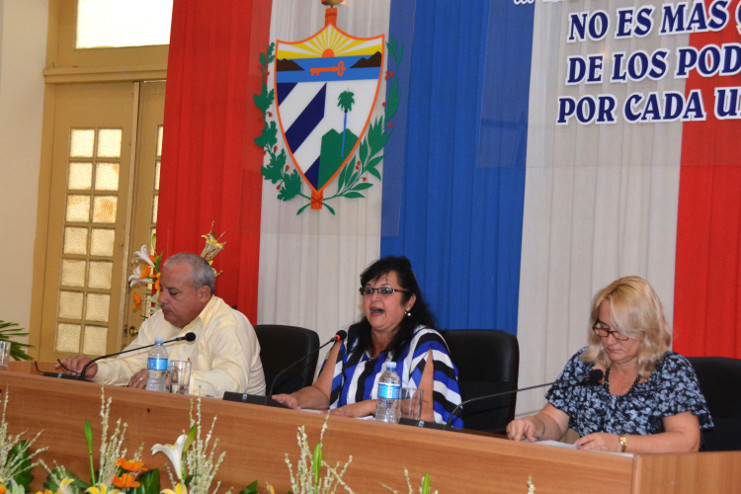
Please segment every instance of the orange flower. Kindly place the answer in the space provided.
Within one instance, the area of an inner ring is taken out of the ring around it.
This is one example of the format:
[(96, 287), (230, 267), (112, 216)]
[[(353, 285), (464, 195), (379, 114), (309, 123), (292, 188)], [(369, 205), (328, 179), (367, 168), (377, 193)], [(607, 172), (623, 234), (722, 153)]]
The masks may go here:
[(148, 278), (150, 276), (151, 268), (151, 267), (147, 265), (142, 269), (140, 273), (139, 278), (141, 280)]
[(133, 295), (134, 303), (134, 309), (138, 309), (141, 305), (142, 301), (141, 297), (138, 293), (134, 293)]
[(127, 471), (132, 472), (138, 472), (142, 469), (144, 464), (143, 461), (127, 460), (123, 458), (119, 458), (117, 461), (118, 466)]
[(123, 488), (139, 487), (142, 484), (136, 480), (136, 476), (129, 473), (123, 473), (120, 477), (118, 476), (114, 477), (113, 483), (116, 487)]
[(5, 485), (1, 484), (0, 485), (0, 494), (5, 494), (7, 491), (7, 487)]

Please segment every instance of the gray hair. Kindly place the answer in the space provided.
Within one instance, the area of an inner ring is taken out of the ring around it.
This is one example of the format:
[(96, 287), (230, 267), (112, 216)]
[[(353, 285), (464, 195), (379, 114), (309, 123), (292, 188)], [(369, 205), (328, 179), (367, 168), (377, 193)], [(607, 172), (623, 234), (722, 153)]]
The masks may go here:
[(208, 286), (212, 296), (215, 292), (215, 276), (212, 267), (207, 261), (197, 254), (189, 252), (181, 252), (171, 256), (164, 262), (163, 269), (169, 265), (178, 264), (186, 264), (191, 267), (192, 275), (192, 281), (194, 289), (197, 290), (202, 286)]

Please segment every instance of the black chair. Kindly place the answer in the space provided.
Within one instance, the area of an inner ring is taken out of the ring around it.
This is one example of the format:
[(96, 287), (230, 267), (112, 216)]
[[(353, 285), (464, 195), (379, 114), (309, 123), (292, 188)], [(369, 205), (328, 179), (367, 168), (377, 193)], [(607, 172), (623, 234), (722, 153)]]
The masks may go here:
[[(441, 332), (449, 347), (451, 357), (458, 370), (462, 401), (506, 391), (516, 390), (518, 381), (519, 361), (519, 345), (516, 337), (509, 332), (498, 330), (449, 330)], [(516, 400), (516, 392), (506, 396), (484, 400), (465, 406), (460, 413), (466, 429), (470, 429), (489, 432), (503, 432), (509, 421), (514, 419)]]
[[(290, 393), (312, 384), (316, 367), (318, 355), (316, 351), (319, 346), (319, 337), (315, 331), (300, 327), (284, 325), (260, 324), (254, 326), (261, 349), (260, 355), (265, 375), (266, 391), (272, 394)], [(276, 376), (283, 371), (277, 381), (273, 384)], [(301, 357), (306, 357), (296, 364)]]
[(722, 451), (741, 450), (741, 360), (727, 357), (688, 357), (697, 375), (701, 390), (705, 396), (715, 427), (712, 431), (703, 431), (702, 451)]

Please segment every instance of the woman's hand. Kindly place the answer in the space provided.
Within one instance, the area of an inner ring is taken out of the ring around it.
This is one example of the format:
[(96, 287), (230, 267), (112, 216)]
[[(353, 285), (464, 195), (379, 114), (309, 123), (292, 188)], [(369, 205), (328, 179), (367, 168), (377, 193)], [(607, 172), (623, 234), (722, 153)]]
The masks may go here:
[(585, 450), (615, 452), (620, 452), (622, 448), (620, 443), (618, 434), (604, 433), (592, 433), (579, 438), (574, 442), (574, 446), (578, 449)]
[(297, 410), (301, 410), (299, 403), (297, 398), (291, 394), (276, 394), (272, 395), (272, 399), (292, 409)]
[(519, 441), (526, 440), (532, 442), (539, 440), (543, 435), (545, 431), (545, 423), (536, 415), (520, 419), (514, 420), (509, 423), (506, 429), (508, 439)]
[(344, 416), (353, 418), (364, 417), (375, 415), (377, 401), (371, 399), (351, 404), (338, 408), (329, 410), (330, 415)]

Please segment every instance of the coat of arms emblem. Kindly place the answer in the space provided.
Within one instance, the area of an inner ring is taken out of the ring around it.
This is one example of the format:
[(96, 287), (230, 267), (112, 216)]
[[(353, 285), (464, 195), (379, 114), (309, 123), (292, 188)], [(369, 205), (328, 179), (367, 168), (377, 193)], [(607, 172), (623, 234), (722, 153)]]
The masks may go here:
[[(334, 214), (326, 200), (340, 196), (349, 198), (363, 197), (360, 191), (372, 186), (367, 181), (368, 174), (381, 179), (376, 167), (382, 160), (381, 151), (389, 135), (384, 130), (383, 117), (371, 122), (382, 81), (386, 47), (384, 34), (368, 38), (352, 37), (337, 27), (331, 19), (323, 28), (308, 39), (293, 42), (278, 40), (261, 59), (264, 81), (269, 71), (273, 79), (273, 91), (263, 84), (263, 93), (255, 96), (255, 101), (265, 116), (265, 127), (261, 136), (254, 140), (270, 155), (270, 163), (262, 168), (263, 176), (277, 184), (280, 200), (288, 200), (298, 195), (310, 199), (310, 203), (300, 209), (299, 214), (309, 204), (313, 210), (325, 207)], [(338, 175), (338, 193), (328, 198), (323, 196), (325, 189)], [(302, 182), (308, 186), (310, 195), (300, 193)], [(269, 110), (274, 101), (277, 124)], [(277, 143), (281, 137), (283, 148), (279, 152)], [(298, 173), (288, 173), (292, 163)]]

